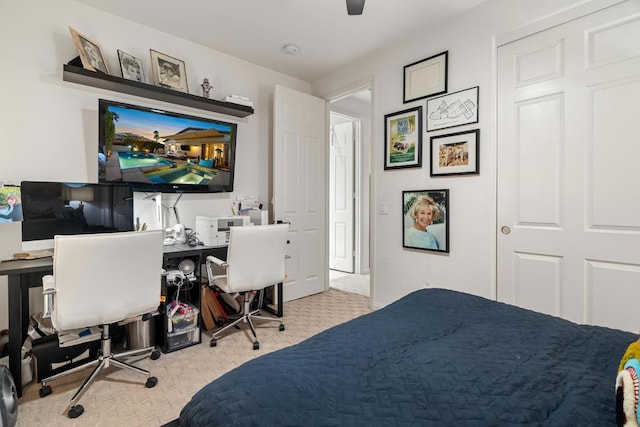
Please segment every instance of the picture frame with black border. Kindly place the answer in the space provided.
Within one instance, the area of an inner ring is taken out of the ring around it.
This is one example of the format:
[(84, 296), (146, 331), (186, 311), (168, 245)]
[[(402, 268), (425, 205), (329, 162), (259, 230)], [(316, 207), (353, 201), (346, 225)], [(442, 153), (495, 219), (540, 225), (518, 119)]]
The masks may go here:
[(447, 93), (448, 79), (448, 50), (438, 54), (425, 58), (403, 67), (403, 103), (406, 103), (445, 93)]
[(479, 155), (480, 133), (479, 129), (472, 130), (442, 135), (432, 136), (430, 139), (430, 154), (431, 158), (430, 167), (430, 177), (441, 176), (456, 175), (479, 174)]
[(449, 189), (444, 189), (402, 191), (402, 206), (403, 248), (416, 249), (435, 252), (450, 253), (449, 220)]
[(479, 85), (471, 88), (440, 96), (431, 98), (427, 100), (426, 111), (427, 132), (440, 130), (470, 124), (478, 123), (479, 119)]
[(422, 168), (422, 120), (423, 110), (422, 106), (417, 106), (412, 108), (397, 112), (384, 115), (384, 132), (385, 136), (384, 145), (384, 169), (411, 168)]
[(172, 89), (188, 93), (188, 88), (185, 62), (181, 60), (157, 51), (150, 49), (152, 76), (154, 85)]
[(123, 51), (118, 49), (117, 51), (121, 69), (122, 75), (124, 79), (145, 83), (145, 79), (142, 62), (141, 60)]

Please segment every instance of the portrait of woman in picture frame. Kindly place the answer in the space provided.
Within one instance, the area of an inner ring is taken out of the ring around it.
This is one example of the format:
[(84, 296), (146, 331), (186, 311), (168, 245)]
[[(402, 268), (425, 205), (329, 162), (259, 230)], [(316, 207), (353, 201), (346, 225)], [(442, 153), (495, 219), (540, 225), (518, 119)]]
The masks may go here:
[(449, 253), (449, 189), (442, 190), (403, 191), (403, 247)]
[(101, 49), (99, 45), (79, 33), (73, 28), (69, 27), (73, 39), (77, 49), (84, 68), (93, 71), (98, 71), (107, 74), (109, 74), (105, 59)]
[(145, 82), (143, 70), (142, 61), (139, 59), (123, 51), (117, 50), (118, 54), (122, 73), (122, 77), (126, 79), (141, 82)]
[(157, 86), (173, 89), (188, 93), (185, 62), (154, 50), (150, 49), (152, 71), (153, 83)]

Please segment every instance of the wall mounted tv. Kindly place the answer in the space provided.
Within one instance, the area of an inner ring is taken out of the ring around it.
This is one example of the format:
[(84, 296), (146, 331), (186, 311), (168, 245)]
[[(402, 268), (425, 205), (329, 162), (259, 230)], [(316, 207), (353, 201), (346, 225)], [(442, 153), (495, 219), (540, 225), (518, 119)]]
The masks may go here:
[(98, 153), (99, 181), (109, 183), (120, 182), (130, 184), (136, 191), (169, 192), (233, 192), (237, 124), (112, 101), (99, 99), (99, 148)]

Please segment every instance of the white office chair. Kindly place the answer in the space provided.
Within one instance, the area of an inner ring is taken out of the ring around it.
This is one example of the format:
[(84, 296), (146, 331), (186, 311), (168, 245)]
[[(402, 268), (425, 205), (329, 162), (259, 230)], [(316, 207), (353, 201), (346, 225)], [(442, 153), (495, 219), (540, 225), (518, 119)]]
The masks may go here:
[(49, 382), (91, 366), (97, 365), (70, 400), (67, 414), (71, 419), (80, 416), (85, 408), (76, 404), (102, 369), (114, 365), (132, 370), (147, 376), (145, 387), (150, 388), (156, 386), (157, 380), (147, 371), (126, 363), (118, 358), (151, 352), (152, 359), (159, 357), (159, 353), (152, 347), (133, 350), (113, 355), (108, 325), (143, 315), (143, 320), (148, 320), (160, 304), (163, 251), (163, 231), (126, 232), (80, 235), (56, 236), (54, 242), (53, 275), (43, 276), (43, 289), (45, 296), (45, 316), (50, 315), (52, 323), (60, 338), (68, 331), (101, 325), (101, 353), (97, 359), (42, 380), (40, 392), (41, 398), (51, 393)]
[[(206, 265), (210, 286), (215, 285), (228, 294), (238, 293), (243, 295), (243, 309), (239, 318), (233, 322), (214, 332), (210, 343), (212, 347), (217, 345), (217, 337), (227, 330), (242, 323), (247, 323), (253, 335), (253, 350), (260, 349), (253, 321), (257, 319), (280, 322), (279, 330), (284, 331), (284, 325), (281, 319), (263, 316), (259, 315), (260, 309), (251, 311), (251, 291), (257, 291), (282, 282), (286, 279), (285, 268), (286, 249), (289, 224), (270, 225), (231, 227), (230, 232), (226, 262), (213, 256), (207, 256)], [(226, 268), (226, 275), (214, 275), (212, 263)]]

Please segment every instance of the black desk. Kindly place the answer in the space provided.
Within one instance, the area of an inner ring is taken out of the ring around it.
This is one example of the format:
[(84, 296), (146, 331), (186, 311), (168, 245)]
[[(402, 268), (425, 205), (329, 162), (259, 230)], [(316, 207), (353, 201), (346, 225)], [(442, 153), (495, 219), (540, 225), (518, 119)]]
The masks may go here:
[[(14, 380), (18, 397), (22, 397), (22, 346), (27, 337), (29, 322), (29, 288), (42, 287), (42, 276), (53, 273), (52, 257), (33, 260), (0, 261), (0, 276), (8, 275), (9, 340), (9, 370)], [(188, 255), (194, 253), (200, 253), (205, 257), (212, 254), (221, 257), (220, 251), (225, 250), (227, 246), (203, 246), (191, 247), (186, 244), (178, 244), (164, 247), (165, 258), (169, 255)], [(282, 283), (278, 287), (276, 301), (266, 299), (263, 306), (265, 310), (280, 317), (283, 315), (282, 292)]]
[(53, 273), (52, 258), (44, 258), (35, 260), (5, 261), (0, 263), (0, 275), (8, 275), (9, 341), (9, 370), (14, 379), (18, 397), (22, 396), (22, 346), (27, 336), (29, 321), (29, 288), (42, 286), (42, 276)]

